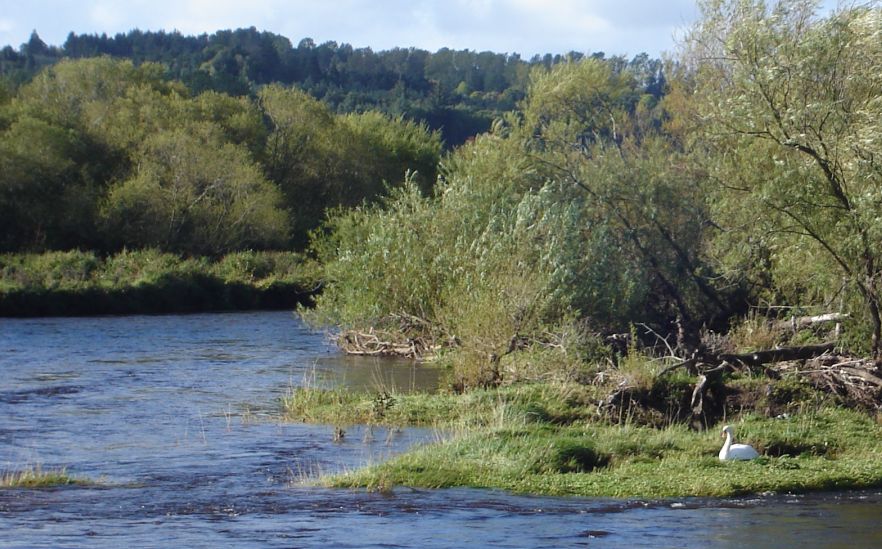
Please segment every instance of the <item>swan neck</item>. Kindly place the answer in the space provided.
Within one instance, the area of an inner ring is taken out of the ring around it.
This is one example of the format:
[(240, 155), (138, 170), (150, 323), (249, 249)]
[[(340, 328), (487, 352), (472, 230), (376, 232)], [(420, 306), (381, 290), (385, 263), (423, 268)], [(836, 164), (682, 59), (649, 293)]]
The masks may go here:
[(725, 434), (726, 437), (723, 448), (722, 450), (724, 454), (728, 454), (733, 441), (731, 433), (727, 432)]

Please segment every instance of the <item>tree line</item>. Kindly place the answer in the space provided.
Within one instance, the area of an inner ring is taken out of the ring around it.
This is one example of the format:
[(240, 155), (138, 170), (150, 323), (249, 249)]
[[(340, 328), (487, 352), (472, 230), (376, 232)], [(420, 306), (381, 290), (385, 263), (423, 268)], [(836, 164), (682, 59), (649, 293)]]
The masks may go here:
[[(219, 31), (210, 35), (186, 36), (176, 32), (144, 32), (136, 30), (112, 36), (69, 34), (62, 46), (47, 46), (36, 32), (17, 51), (9, 44), (0, 51), (0, 73), (12, 87), (27, 81), (40, 69), (64, 59), (78, 59), (105, 55), (130, 60), (136, 65), (146, 62), (162, 63), (168, 78), (181, 81), (195, 94), (210, 90), (236, 96), (253, 95), (260, 87), (273, 83), (296, 86), (328, 104), (334, 112), (343, 113), (377, 110), (388, 114), (426, 122), (432, 129), (440, 130), (448, 148), (460, 144), (473, 135), (486, 131), (493, 119), (514, 108), (523, 99), (532, 69), (580, 59), (587, 56), (579, 52), (522, 58), (518, 55), (443, 48), (434, 53), (416, 48), (398, 48), (377, 52), (331, 41), (319, 44), (306, 37), (295, 46), (285, 37), (269, 32), (260, 32), (253, 28)], [(658, 98), (663, 92), (665, 79), (662, 62), (642, 54), (630, 60), (612, 56), (608, 61), (639, 75), (643, 88)], [(606, 60), (604, 53), (596, 52), (589, 56)]]
[(274, 84), (262, 87), (251, 97), (236, 97), (211, 90), (196, 94), (180, 81), (169, 79), (165, 66), (150, 62), (136, 63), (104, 57), (75, 60), (65, 59), (41, 69), (31, 80), (0, 98), (0, 251), (29, 251), (81, 249), (110, 253), (127, 248), (152, 248), (183, 254), (216, 256), (235, 250), (301, 248), (330, 208), (354, 206), (382, 195), (388, 186), (399, 184), (408, 172), (426, 188), (431, 185), (442, 148), (440, 135), (420, 123), (375, 112), (336, 114), (327, 105), (297, 89)]

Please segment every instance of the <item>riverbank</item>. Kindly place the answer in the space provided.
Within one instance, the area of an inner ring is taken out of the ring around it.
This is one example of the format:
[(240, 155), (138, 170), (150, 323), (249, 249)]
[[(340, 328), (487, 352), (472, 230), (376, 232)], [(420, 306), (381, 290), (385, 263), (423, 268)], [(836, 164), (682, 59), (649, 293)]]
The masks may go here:
[(186, 258), (153, 250), (122, 252), (104, 259), (91, 252), (74, 251), (39, 254), (0, 254), (0, 316), (15, 317), (123, 314), (185, 313), (211, 311), (294, 309), (297, 305), (310, 304), (318, 285), (318, 268), (298, 254), (287, 252), (236, 252), (218, 259), (202, 258)]
[(598, 388), (574, 383), (538, 383), (458, 394), (407, 395), (361, 394), (311, 388), (296, 389), (282, 401), (288, 420), (337, 424), (432, 425), (438, 428), (438, 440), (380, 464), (318, 479), (319, 484), (336, 487), (363, 487), (380, 492), (399, 485), (429, 488), (464, 487), (490, 488), (540, 495), (574, 495), (598, 497), (649, 498), (697, 496), (726, 496), (770, 492), (806, 492), (824, 490), (882, 487), (882, 428), (874, 417), (862, 412), (845, 409), (823, 399), (795, 401), (789, 412), (768, 416), (756, 408), (722, 420), (734, 426), (738, 441), (752, 444), (762, 456), (751, 462), (720, 462), (717, 455), (723, 443), (718, 434), (723, 421), (702, 431), (681, 423), (653, 426), (641, 424), (636, 416), (613, 420), (597, 407)]

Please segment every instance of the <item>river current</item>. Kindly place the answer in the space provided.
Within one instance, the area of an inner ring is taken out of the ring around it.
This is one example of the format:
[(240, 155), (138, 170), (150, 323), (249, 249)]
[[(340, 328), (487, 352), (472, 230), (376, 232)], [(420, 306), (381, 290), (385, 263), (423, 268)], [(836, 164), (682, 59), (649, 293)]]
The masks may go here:
[(390, 495), (309, 487), (302, 482), (315, 474), (344, 470), (383, 459), (437, 436), (430, 430), (389, 430), (345, 425), (346, 437), (335, 441), (335, 427), (285, 423), (279, 420), (279, 399), (292, 387), (306, 383), (403, 390), (435, 386), (439, 372), (407, 362), (345, 358), (327, 343), (325, 335), (308, 329), (289, 312), (78, 318), (0, 319), (0, 472), (38, 465), (46, 469), (63, 467), (71, 474), (97, 481), (97, 485), (36, 490), (0, 489), (0, 547), (636, 547), (840, 547), (882, 547), (882, 491), (799, 496), (783, 494), (720, 500), (683, 499), (655, 501), (530, 497), (483, 490), (417, 490), (399, 487)]

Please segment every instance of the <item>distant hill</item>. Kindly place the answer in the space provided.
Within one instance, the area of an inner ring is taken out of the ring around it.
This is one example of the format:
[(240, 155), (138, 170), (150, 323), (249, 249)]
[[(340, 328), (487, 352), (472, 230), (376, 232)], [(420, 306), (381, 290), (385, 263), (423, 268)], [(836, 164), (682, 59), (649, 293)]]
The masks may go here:
[[(268, 32), (252, 29), (222, 30), (210, 35), (186, 36), (176, 32), (145, 32), (134, 30), (124, 34), (78, 35), (71, 32), (62, 46), (47, 46), (36, 32), (17, 51), (9, 45), (0, 50), (0, 77), (10, 92), (31, 79), (39, 69), (65, 58), (83, 58), (101, 56), (130, 59), (136, 64), (148, 61), (159, 62), (167, 67), (167, 77), (182, 81), (194, 93), (211, 90), (233, 95), (251, 95), (263, 85), (274, 83), (297, 86), (341, 113), (374, 110), (426, 122), (430, 128), (440, 130), (447, 147), (455, 146), (488, 129), (493, 119), (510, 110), (524, 97), (532, 68), (584, 58), (586, 54), (575, 52), (522, 59), (519, 55), (443, 48), (434, 53), (414, 48), (398, 48), (377, 52), (331, 41), (319, 44), (306, 37), (295, 46), (286, 37)], [(642, 54), (630, 60), (618, 57), (607, 60), (620, 69), (628, 68), (636, 77), (643, 92), (659, 98), (663, 93), (665, 82), (662, 62)], [(605, 58), (604, 53), (592, 53), (592, 57)]]

